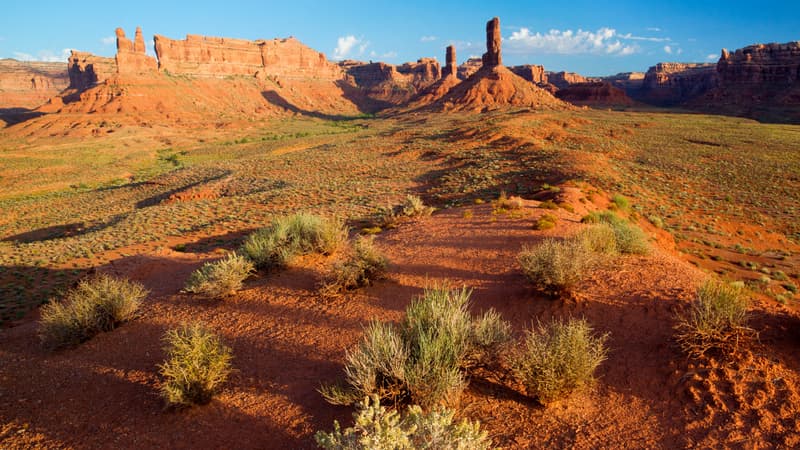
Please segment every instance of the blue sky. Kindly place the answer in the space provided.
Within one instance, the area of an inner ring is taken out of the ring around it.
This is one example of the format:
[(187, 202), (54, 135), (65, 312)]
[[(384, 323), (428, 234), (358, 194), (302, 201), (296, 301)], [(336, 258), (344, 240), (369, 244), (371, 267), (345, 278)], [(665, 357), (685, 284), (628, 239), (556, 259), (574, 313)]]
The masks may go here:
[(567, 70), (589, 75), (605, 75), (628, 71), (644, 71), (656, 62), (716, 62), (721, 48), (733, 49), (756, 43), (800, 41), (800, 1), (659, 1), (515, 1), (359, 1), (315, 2), (303, 0), (261, 1), (196, 1), (184, 3), (145, 0), (68, 2), (44, 0), (25, 2), (13, 0), (0, 9), (0, 58), (65, 61), (71, 48), (106, 56), (114, 56), (114, 28), (123, 27), (131, 38), (137, 25), (142, 26), (146, 41), (151, 45), (153, 33), (181, 40), (187, 33), (253, 39), (293, 36), (331, 58), (348, 58), (399, 63), (425, 57), (444, 59), (444, 48), (454, 42), (459, 62), (484, 52), (485, 22), (495, 15), (501, 19), (505, 64), (543, 64), (547, 70)]

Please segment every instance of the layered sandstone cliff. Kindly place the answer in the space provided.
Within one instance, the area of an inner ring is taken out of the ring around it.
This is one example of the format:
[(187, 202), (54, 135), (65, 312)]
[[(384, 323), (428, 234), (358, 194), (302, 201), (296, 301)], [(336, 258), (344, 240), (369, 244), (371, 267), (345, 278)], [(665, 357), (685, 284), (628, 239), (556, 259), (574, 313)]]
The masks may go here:
[(570, 72), (560, 71), (562, 72), (547, 72), (546, 74), (548, 83), (553, 85), (560, 90), (568, 87), (572, 84), (589, 82), (594, 80), (585, 77), (579, 74)]
[(610, 82), (588, 82), (584, 83), (574, 83), (565, 88), (558, 90), (555, 95), (560, 99), (576, 105), (584, 106), (607, 107), (612, 107), (629, 106), (634, 104), (633, 100), (621, 89), (613, 86)]
[(548, 78), (543, 65), (520, 65), (518, 66), (513, 66), (508, 68), (517, 75), (530, 82), (537, 84), (543, 84), (548, 83)]
[(380, 62), (376, 63), (360, 63), (352, 61), (345, 61), (340, 64), (352, 81), (362, 97), (368, 104), (367, 109), (377, 109), (401, 105), (405, 104), (438, 81), (441, 77), (441, 67), (436, 59), (428, 58), (423, 58), (414, 63), (407, 63), (397, 66)]
[(635, 99), (651, 104), (662, 106), (671, 106), (683, 103), (693, 98), (700, 96), (716, 86), (718, 82), (716, 64), (659, 63), (648, 70), (644, 77), (641, 88), (635, 95)]
[(286, 79), (310, 79), (332, 81), (342, 79), (344, 75), (341, 69), (335, 64), (328, 61), (324, 54), (307, 47), (295, 38), (250, 41), (239, 39), (187, 35), (186, 40), (174, 40), (157, 34), (154, 38), (159, 70), (172, 74), (200, 77), (222, 77), (232, 75), (274, 77)]
[(465, 62), (458, 66), (457, 71), (457, 77), (461, 80), (465, 80), (471, 76), (481, 68), (483, 64), (482, 62), (482, 58), (468, 58)]
[(73, 50), (68, 60), (69, 89), (83, 91), (103, 82), (117, 72), (117, 67), (115, 59), (97, 56), (87, 52), (82, 52)]
[(0, 109), (29, 109), (37, 107), (66, 88), (69, 80), (67, 66), (63, 63), (35, 62), (23, 62), (10, 59), (1, 59), (0, 64)]

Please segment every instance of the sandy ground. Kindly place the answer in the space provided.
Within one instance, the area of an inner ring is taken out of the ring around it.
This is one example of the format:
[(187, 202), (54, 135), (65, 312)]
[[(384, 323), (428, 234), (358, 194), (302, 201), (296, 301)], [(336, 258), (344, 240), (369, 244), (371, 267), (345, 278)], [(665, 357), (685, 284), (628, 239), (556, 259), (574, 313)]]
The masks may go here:
[[(141, 281), (152, 291), (138, 319), (71, 350), (48, 354), (38, 344), (35, 318), (0, 333), (0, 448), (314, 448), (313, 431), (332, 428), (334, 418), (349, 426), (352, 409), (328, 405), (316, 390), (321, 383), (341, 378), (344, 352), (360, 339), (364, 325), (373, 320), (399, 320), (410, 299), (430, 283), (444, 280), (473, 288), (472, 309), (475, 314), (491, 306), (499, 311), (519, 336), (530, 323), (555, 317), (584, 317), (601, 333), (610, 332), (610, 354), (599, 370), (595, 387), (543, 408), (512, 383), (490, 375), (473, 378), (461, 400), (459, 415), (480, 420), (497, 446), (507, 448), (796, 448), (800, 443), (800, 397), (798, 393), (800, 322), (794, 314), (757, 303), (752, 321), (761, 339), (733, 363), (687, 361), (672, 340), (675, 313), (684, 310), (704, 274), (666, 249), (656, 248), (650, 256), (623, 256), (607, 262), (584, 281), (571, 301), (545, 298), (532, 289), (515, 262), (521, 246), (534, 244), (546, 236), (566, 236), (579, 228), (580, 212), (555, 211), (560, 220), (555, 230), (535, 231), (531, 225), (536, 218), (552, 211), (536, 209), (530, 200), (519, 215), (493, 215), (489, 205), (446, 210), (380, 234), (375, 242), (391, 260), (388, 279), (362, 291), (336, 300), (325, 300), (315, 292), (328, 260), (316, 257), (303, 258), (283, 273), (253, 277), (239, 294), (222, 301), (205, 301), (178, 292), (189, 273), (213, 254), (184, 254), (167, 250), (120, 259), (100, 269)], [(158, 365), (164, 358), (160, 340), (166, 329), (196, 318), (208, 323), (233, 348), (235, 373), (212, 404), (180, 412), (166, 411), (159, 395)]]

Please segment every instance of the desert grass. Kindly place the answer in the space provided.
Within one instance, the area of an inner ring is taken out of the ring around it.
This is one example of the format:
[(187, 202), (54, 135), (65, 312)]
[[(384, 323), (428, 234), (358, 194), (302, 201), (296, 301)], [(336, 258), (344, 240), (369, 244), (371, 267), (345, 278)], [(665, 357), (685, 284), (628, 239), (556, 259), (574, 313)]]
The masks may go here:
[(413, 195), (407, 195), (405, 200), (400, 208), (402, 215), (408, 217), (419, 217), (431, 215), (435, 210), (435, 208), (425, 205), (423, 201), (420, 197)]
[(523, 344), (516, 354), (512, 362), (512, 370), (518, 380), (526, 387), (528, 395), (536, 397), (543, 405), (591, 384), (594, 380), (594, 371), (606, 359), (608, 334), (596, 335), (587, 321), (580, 319), (570, 319), (565, 321), (554, 320), (546, 324), (538, 324), (527, 331)]
[(254, 264), (248, 259), (234, 252), (219, 260), (206, 263), (201, 267), (192, 273), (186, 283), (184, 290), (186, 292), (199, 294), (214, 299), (222, 298), (233, 294), (242, 288), (243, 283), (255, 270)]
[(167, 359), (160, 367), (160, 373), (164, 379), (161, 389), (161, 394), (169, 407), (184, 407), (209, 403), (224, 383), (231, 371), (231, 351), (214, 332), (200, 322), (194, 322), (169, 330), (163, 337)]
[(698, 289), (696, 299), (687, 314), (679, 315), (676, 327), (676, 338), (681, 348), (692, 357), (701, 357), (713, 352), (722, 355), (735, 354), (742, 344), (750, 339), (756, 332), (747, 326), (749, 316), (748, 312), (749, 300), (742, 285), (710, 279), (705, 282)]
[(649, 253), (651, 249), (648, 240), (647, 236), (641, 228), (634, 224), (621, 218), (611, 211), (604, 211), (591, 213), (582, 219), (583, 223), (597, 224), (607, 224), (612, 228), (615, 237), (617, 250), (621, 253), (626, 254), (635, 254), (644, 255)]
[(102, 332), (110, 331), (135, 317), (141, 304), (148, 292), (141, 284), (103, 274), (83, 279), (74, 289), (67, 292), (63, 301), (50, 303), (42, 307), (38, 333), (44, 347), (50, 349), (57, 349), (75, 346)]

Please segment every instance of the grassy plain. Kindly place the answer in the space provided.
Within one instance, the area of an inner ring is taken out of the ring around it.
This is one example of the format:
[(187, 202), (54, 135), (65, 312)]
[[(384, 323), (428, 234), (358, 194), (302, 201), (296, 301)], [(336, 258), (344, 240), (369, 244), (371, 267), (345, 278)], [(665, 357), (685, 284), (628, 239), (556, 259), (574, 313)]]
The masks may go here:
[(0, 135), (0, 322), (17, 320), (90, 269), (139, 248), (171, 247), (182, 250), (203, 236), (230, 236), (209, 242), (210, 246), (235, 246), (243, 233), (265, 225), (273, 216), (301, 211), (344, 217), (355, 230), (370, 225), (380, 207), (398, 204), (407, 193), (416, 193), (438, 208), (446, 208), (494, 199), (503, 191), (529, 198), (548, 200), (565, 186), (577, 186), (590, 196), (605, 197), (620, 193), (628, 199), (635, 217), (671, 234), (680, 250), (695, 264), (734, 279), (746, 280), (751, 288), (786, 303), (794, 301), (800, 263), (800, 151), (800, 126), (762, 124), (748, 119), (693, 114), (591, 110), (550, 113), (518, 110), (471, 115), (413, 115), (333, 121), (303, 117), (192, 131), (145, 130), (123, 127), (104, 135), (84, 138), (30, 139)]

